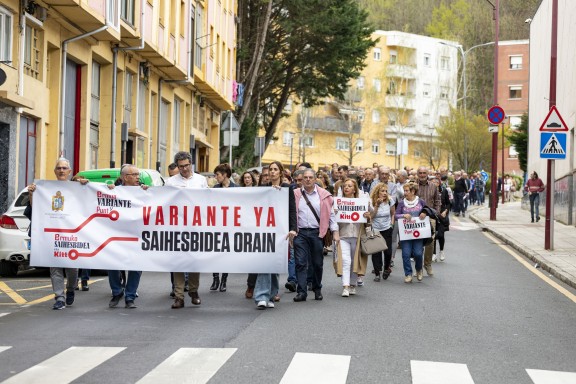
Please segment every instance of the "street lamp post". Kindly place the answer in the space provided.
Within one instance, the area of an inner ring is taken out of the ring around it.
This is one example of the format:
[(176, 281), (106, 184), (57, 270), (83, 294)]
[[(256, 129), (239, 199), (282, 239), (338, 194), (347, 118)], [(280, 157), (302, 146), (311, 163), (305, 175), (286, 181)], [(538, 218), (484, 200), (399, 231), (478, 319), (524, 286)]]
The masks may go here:
[(292, 133), (290, 133), (290, 171), (293, 172), (293, 165), (292, 167), (293, 161), (293, 144), (294, 134)]
[(467, 88), (466, 69), (467, 55), (473, 50), (477, 48), (492, 45), (494, 44), (494, 42), (490, 42), (476, 45), (471, 47), (465, 51), (464, 50), (462, 44), (453, 44), (441, 41), (440, 44), (452, 47), (458, 49), (462, 57), (462, 63), (463, 69), (462, 73), (463, 89), (463, 105), (464, 113), (463, 111), (464, 123), (464, 167), (466, 172), (468, 172), (468, 149), (467, 126)]

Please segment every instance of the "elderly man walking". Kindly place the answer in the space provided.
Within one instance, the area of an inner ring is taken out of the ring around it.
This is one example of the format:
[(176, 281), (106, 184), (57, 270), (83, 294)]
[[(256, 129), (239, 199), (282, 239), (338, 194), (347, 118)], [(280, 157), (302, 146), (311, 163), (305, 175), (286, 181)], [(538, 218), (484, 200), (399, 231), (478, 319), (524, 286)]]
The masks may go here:
[[(418, 190), (417, 194), (419, 198), (423, 199), (427, 206), (434, 209), (438, 213), (440, 212), (441, 198), (437, 186), (428, 180), (429, 171), (426, 166), (419, 167), (417, 172), (418, 180)], [(429, 276), (433, 276), (432, 263), (434, 241), (433, 241), (424, 247), (424, 267), (428, 275)], [(434, 228), (436, 224), (435, 221), (430, 217), (430, 223)]]

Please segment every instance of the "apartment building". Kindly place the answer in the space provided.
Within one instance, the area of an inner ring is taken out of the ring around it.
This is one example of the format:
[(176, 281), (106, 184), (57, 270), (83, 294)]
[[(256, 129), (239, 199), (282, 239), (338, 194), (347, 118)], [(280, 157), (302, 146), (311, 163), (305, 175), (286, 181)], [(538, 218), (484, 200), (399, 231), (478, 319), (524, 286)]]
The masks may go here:
[(7, 76), (0, 88), (0, 179), (0, 208), (5, 208), (19, 190), (34, 180), (53, 178), (53, 164), (60, 155), (70, 159), (74, 171), (115, 166), (131, 162), (141, 168), (154, 168), (165, 174), (174, 153), (180, 150), (193, 151), (197, 171), (210, 171), (219, 163), (219, 131), (221, 112), (233, 108), (232, 89), (235, 78), (236, 34), (235, 28), (236, 0), (6, 0), (0, 7), (0, 68)]
[[(529, 52), (530, 48), (529, 44), (529, 40), (515, 40), (511, 41), (500, 41), (498, 47), (499, 52), (498, 75), (498, 96), (499, 104), (504, 110), (506, 114), (506, 118), (503, 124), (512, 129), (520, 124), (522, 115), (528, 112), (529, 88), (529, 75), (530, 61)], [(497, 156), (499, 172), (502, 168), (502, 158), (504, 158), (504, 172), (518, 175), (522, 175), (517, 154), (513, 146), (505, 145), (504, 149), (499, 148)], [(504, 157), (502, 157), (502, 149), (504, 152)]]
[(442, 119), (450, 116), (450, 107), (456, 107), (457, 93), (458, 59), (456, 50), (450, 46), (458, 43), (429, 37), (395, 31), (375, 31), (371, 37), (378, 42), (366, 57), (366, 66), (360, 76), (350, 82), (348, 91), (343, 100), (326, 100), (323, 105), (308, 109), (304, 109), (296, 103), (288, 105), (286, 112), (290, 116), (279, 123), (275, 140), (269, 146), (263, 157), (263, 163), (278, 160), (287, 165), (305, 160), (317, 168), (333, 163), (369, 166), (376, 163), (396, 168), (425, 165), (435, 168), (448, 165), (449, 156), (438, 148), (436, 128)]

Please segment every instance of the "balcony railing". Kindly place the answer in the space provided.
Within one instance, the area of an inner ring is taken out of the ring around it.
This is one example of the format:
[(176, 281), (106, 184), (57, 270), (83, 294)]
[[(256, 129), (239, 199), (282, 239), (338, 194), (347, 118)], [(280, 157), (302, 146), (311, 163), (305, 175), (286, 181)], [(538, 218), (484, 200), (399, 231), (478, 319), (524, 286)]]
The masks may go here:
[(387, 94), (385, 100), (385, 104), (386, 108), (398, 109), (403, 110), (414, 110), (416, 104), (414, 99), (414, 95), (410, 94), (406, 95), (400, 94)]
[[(306, 129), (322, 131), (328, 132), (345, 133), (349, 133), (349, 121), (344, 120), (336, 118), (329, 117), (317, 118), (309, 117), (306, 122)], [(352, 122), (351, 126), (352, 132), (358, 134), (361, 130), (361, 122)], [(300, 115), (298, 117), (298, 128), (302, 128), (302, 121)]]

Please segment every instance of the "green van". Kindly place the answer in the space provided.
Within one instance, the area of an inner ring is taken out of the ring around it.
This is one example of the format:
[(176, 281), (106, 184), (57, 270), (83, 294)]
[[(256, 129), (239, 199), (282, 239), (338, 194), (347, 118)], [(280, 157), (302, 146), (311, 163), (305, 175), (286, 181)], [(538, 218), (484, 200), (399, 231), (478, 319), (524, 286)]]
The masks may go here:
[[(106, 169), (98, 169), (81, 171), (75, 176), (87, 179), (91, 182), (113, 184), (120, 175), (120, 168), (108, 168)], [(164, 186), (164, 179), (158, 171), (151, 169), (140, 169), (140, 175), (139, 177), (140, 183), (150, 186)]]

